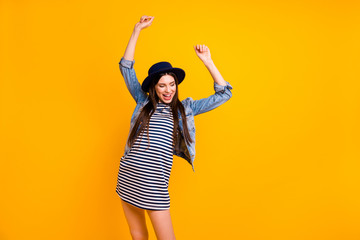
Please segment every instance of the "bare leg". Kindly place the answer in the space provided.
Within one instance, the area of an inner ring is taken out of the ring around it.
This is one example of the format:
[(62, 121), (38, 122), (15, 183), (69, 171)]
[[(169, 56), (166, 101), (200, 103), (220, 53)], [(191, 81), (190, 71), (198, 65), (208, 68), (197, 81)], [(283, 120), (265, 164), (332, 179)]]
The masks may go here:
[(147, 212), (149, 216), (155, 231), (158, 240), (175, 240), (175, 236), (172, 223), (170, 214), (170, 210), (161, 210), (159, 211), (147, 210)]
[(148, 238), (148, 233), (146, 225), (145, 214), (145, 210), (136, 207), (122, 200), (122, 204), (125, 215), (130, 231), (133, 240), (147, 240)]

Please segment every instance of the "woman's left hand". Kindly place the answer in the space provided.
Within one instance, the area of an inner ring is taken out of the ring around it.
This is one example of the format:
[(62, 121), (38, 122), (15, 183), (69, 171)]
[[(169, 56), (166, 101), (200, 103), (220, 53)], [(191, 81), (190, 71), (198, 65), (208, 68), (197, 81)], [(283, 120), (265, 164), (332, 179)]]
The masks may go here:
[(205, 45), (197, 45), (195, 46), (194, 47), (195, 51), (198, 57), (205, 63), (211, 61), (211, 56), (209, 48)]

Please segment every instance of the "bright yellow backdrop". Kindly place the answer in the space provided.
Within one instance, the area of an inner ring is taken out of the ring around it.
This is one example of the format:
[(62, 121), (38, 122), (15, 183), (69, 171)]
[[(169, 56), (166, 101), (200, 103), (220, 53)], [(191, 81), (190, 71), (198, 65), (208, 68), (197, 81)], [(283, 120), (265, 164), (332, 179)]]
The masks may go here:
[[(213, 94), (212, 79), (194, 52), (193, 44), (208, 44), (214, 61), (226, 80), (234, 86), (232, 99), (217, 109), (195, 118), (197, 133), (195, 173), (183, 159), (175, 157), (170, 183), (171, 211), (177, 239), (312, 240), (360, 240), (360, 128), (359, 65), (360, 47), (360, 1), (264, 1), (114, 1), (39, 1), (1, 0), (0, 5), (1, 156), (0, 240), (85, 239), (130, 239), (120, 200), (115, 191), (119, 160), (123, 153), (131, 116), (135, 104), (125, 86), (118, 65), (134, 25), (143, 14), (156, 16), (153, 25), (141, 34), (136, 50), (135, 67), (139, 79), (143, 79), (153, 62), (165, 60), (186, 70), (187, 76), (180, 88), (180, 99), (190, 96), (197, 99)], [(151, 239), (156, 239), (151, 229)]]

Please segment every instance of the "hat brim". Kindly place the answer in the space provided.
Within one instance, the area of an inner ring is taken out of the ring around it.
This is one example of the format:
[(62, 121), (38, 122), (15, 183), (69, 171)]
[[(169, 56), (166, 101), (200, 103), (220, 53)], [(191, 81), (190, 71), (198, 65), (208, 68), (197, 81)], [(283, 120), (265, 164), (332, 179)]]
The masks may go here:
[(173, 73), (177, 76), (178, 80), (178, 84), (179, 84), (184, 80), (185, 76), (185, 72), (183, 69), (177, 68), (172, 68), (168, 69), (164, 69), (160, 71), (155, 72), (148, 76), (147, 76), (143, 82), (141, 87), (144, 92), (148, 92), (149, 90), (150, 83), (158, 78), (160, 74), (168, 72), (172, 72)]

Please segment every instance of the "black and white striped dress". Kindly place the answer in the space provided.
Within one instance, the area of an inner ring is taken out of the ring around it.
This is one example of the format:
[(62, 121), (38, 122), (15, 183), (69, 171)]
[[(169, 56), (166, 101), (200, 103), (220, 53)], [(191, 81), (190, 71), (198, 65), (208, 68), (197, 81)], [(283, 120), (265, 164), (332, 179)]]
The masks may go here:
[(158, 103), (156, 110), (150, 119), (149, 128), (149, 141), (147, 137), (147, 129), (136, 138), (135, 142), (126, 157), (121, 158), (116, 190), (121, 199), (139, 208), (151, 210), (165, 210), (170, 208), (170, 199), (168, 189), (168, 185), (173, 162), (173, 146), (172, 148), (173, 139), (172, 135), (173, 131), (173, 118), (170, 106), (164, 103)]

